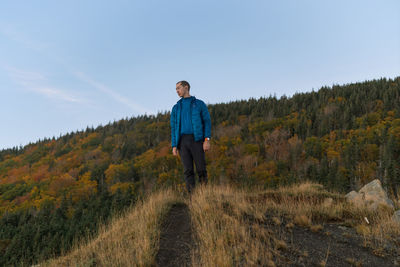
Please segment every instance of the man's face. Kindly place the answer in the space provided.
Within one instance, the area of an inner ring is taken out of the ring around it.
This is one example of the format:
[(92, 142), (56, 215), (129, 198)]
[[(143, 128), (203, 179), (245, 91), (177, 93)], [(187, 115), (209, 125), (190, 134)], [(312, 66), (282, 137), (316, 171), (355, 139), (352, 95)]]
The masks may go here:
[(188, 87), (186, 86), (182, 86), (179, 82), (176, 86), (176, 91), (178, 95), (178, 96), (183, 97), (188, 90)]

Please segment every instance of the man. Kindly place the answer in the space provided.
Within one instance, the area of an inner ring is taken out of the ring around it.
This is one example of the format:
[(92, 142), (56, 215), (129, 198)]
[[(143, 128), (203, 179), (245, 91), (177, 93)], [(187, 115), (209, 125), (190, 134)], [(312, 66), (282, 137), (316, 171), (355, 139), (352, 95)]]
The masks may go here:
[(187, 81), (180, 81), (176, 83), (176, 92), (181, 98), (172, 108), (170, 123), (171, 127), (172, 152), (174, 156), (180, 155), (183, 164), (186, 187), (190, 194), (195, 186), (193, 162), (194, 159), (196, 169), (199, 179), (199, 183), (206, 184), (208, 181), (207, 176), (205, 156), (205, 151), (210, 150), (211, 126), (211, 119), (206, 104), (201, 100), (189, 95), (190, 85)]

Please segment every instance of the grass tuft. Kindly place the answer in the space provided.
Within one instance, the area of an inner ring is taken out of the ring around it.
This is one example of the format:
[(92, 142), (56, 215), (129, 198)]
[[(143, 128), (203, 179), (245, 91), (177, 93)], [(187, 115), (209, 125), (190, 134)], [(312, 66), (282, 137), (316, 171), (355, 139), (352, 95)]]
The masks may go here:
[(138, 203), (123, 214), (115, 218), (108, 225), (104, 225), (100, 228), (98, 236), (90, 240), (84, 241), (80, 244), (76, 245), (72, 252), (64, 256), (51, 260), (39, 266), (143, 266), (155, 265), (155, 257), (159, 244), (161, 222), (161, 218), (165, 215), (173, 204), (180, 201), (176, 193), (171, 190), (163, 190), (150, 195), (144, 200)]

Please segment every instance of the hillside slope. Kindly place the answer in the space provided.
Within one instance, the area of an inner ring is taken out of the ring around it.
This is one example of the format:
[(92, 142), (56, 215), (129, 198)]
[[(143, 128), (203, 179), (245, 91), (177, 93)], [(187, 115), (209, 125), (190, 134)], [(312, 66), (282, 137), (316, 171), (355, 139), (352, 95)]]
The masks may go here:
[[(212, 122), (212, 136), (211, 147), (206, 156), (209, 180), (216, 184), (231, 184), (245, 187), (259, 186), (265, 189), (309, 180), (341, 192), (348, 192), (378, 178), (390, 196), (397, 199), (400, 182), (400, 77), (392, 79), (382, 79), (321, 88), (315, 92), (303, 93), (277, 98), (273, 96), (208, 105)], [(71, 249), (73, 241), (88, 234), (96, 234), (99, 225), (107, 222), (113, 213), (120, 212), (151, 192), (165, 188), (184, 190), (183, 168), (179, 158), (171, 154), (169, 111), (155, 115), (126, 118), (106, 125), (66, 134), (56, 138), (46, 138), (25, 146), (0, 151), (0, 239), (0, 265), (32, 264)]]
[[(396, 266), (400, 260), (399, 245), (400, 225), (391, 221), (387, 211), (371, 212), (365, 209), (357, 208), (345, 202), (343, 195), (325, 190), (320, 184), (304, 183), (289, 187), (284, 187), (274, 190), (244, 190), (229, 186), (220, 186), (210, 185), (199, 187), (191, 197), (182, 198), (170, 191), (155, 194), (104, 230), (97, 237), (65, 256), (39, 266), (141, 266), (145, 265), (172, 266), (370, 266)], [(368, 217), (371, 224), (365, 224), (364, 217)], [(326, 198), (334, 200), (327, 204)]]
[(134, 265), (141, 266), (146, 266), (153, 265), (155, 256), (158, 250), (160, 235), (160, 227), (162, 219), (174, 204), (181, 202), (176, 192), (169, 190), (163, 190), (150, 195), (145, 199), (129, 209), (122, 215), (114, 218), (109, 224), (105, 225), (99, 230), (99, 234), (93, 238), (86, 241), (83, 239), (81, 243), (77, 243), (71, 253), (59, 258), (51, 260), (39, 266), (130, 266)]

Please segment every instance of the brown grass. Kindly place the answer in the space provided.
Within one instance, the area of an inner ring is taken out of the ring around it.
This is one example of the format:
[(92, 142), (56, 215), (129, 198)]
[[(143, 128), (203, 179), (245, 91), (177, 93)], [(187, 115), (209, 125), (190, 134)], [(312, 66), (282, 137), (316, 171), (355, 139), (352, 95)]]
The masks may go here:
[(319, 224), (317, 225), (312, 225), (310, 228), (310, 230), (314, 232), (318, 232), (322, 230), (323, 228), (323, 226)]
[(97, 237), (78, 246), (68, 255), (51, 260), (39, 266), (147, 266), (155, 264), (155, 257), (159, 243), (161, 219), (168, 211), (172, 204), (180, 201), (176, 193), (171, 190), (164, 190), (156, 193), (152, 194), (143, 201), (137, 204), (118, 218), (114, 218), (109, 225), (102, 226)]
[[(279, 265), (282, 250), (287, 250), (289, 245), (282, 240), (279, 235), (264, 225), (268, 218), (275, 225), (289, 230), (297, 225), (308, 227), (313, 231), (324, 233), (322, 224), (332, 221), (339, 222), (355, 228), (364, 238), (364, 243), (377, 248), (389, 238), (400, 235), (400, 225), (391, 220), (392, 211), (382, 209), (373, 212), (347, 203), (343, 195), (326, 191), (321, 185), (309, 182), (268, 190), (257, 189), (247, 190), (226, 185), (220, 186), (210, 184), (197, 187), (190, 199), (185, 199), (191, 214), (195, 241), (192, 262), (193, 266), (275, 266), (274, 260)], [(159, 242), (161, 218), (168, 212), (171, 205), (182, 200), (175, 191), (167, 190), (153, 194), (120, 217), (115, 219), (107, 226), (101, 228), (97, 237), (77, 247), (70, 254), (45, 263), (49, 266), (145, 266), (154, 265)], [(319, 264), (324, 267), (330, 254), (328, 249), (325, 260)], [(369, 224), (364, 220), (368, 218)]]
[(311, 219), (307, 216), (304, 214), (299, 214), (295, 215), (294, 219), (294, 223), (300, 226), (307, 227), (311, 225)]
[[(325, 222), (340, 222), (348, 226), (354, 227), (364, 236), (365, 244), (372, 244), (375, 248), (390, 238), (400, 235), (400, 225), (390, 219), (392, 212), (384, 209), (376, 211), (371, 211), (365, 208), (356, 207), (346, 202), (343, 194), (328, 192), (321, 185), (309, 182), (285, 187), (277, 189), (248, 191), (230, 186), (212, 186), (203, 187), (195, 192), (189, 205), (192, 214), (194, 226), (197, 236), (197, 250), (193, 259), (193, 266), (221, 266), (250, 265), (260, 265), (273, 266), (273, 259), (279, 259), (279, 251), (288, 248), (286, 244), (275, 234), (261, 225), (266, 220), (265, 216), (269, 216), (273, 224), (289, 229), (293, 228), (294, 224), (309, 228), (315, 232), (321, 232)], [(366, 225), (364, 217), (368, 218), (370, 224)], [(282, 223), (284, 217), (287, 223)]]
[(362, 265), (361, 261), (357, 260), (353, 258), (347, 258), (344, 260), (348, 263), (353, 266), (359, 267), (363, 266)]
[[(309, 182), (286, 187), (282, 187), (276, 190), (267, 190), (261, 193), (254, 193), (252, 197), (265, 200), (265, 208), (282, 216), (290, 217), (294, 223), (305, 226), (309, 225), (314, 222), (320, 222), (339, 221), (354, 227), (361, 224), (369, 229), (363, 233), (368, 233), (371, 237), (383, 239), (400, 234), (400, 225), (391, 219), (393, 210), (382, 207), (375, 211), (369, 210), (364, 207), (356, 207), (346, 202), (343, 195), (326, 191), (321, 185)], [(369, 224), (366, 224), (365, 217), (368, 218)], [(326, 201), (329, 197), (334, 201)]]
[[(197, 250), (194, 254), (193, 261), (193, 266), (236, 266), (240, 265), (251, 266), (276, 266), (272, 260), (272, 253), (274, 253), (275, 247), (274, 241), (267, 230), (255, 222), (264, 220), (265, 209), (261, 206), (255, 205), (248, 200), (247, 194), (244, 190), (236, 189), (230, 186), (216, 186), (210, 185), (205, 187), (201, 187), (196, 190), (189, 205), (192, 214), (192, 218), (196, 231), (196, 236)], [(281, 248), (286, 245), (280, 242), (277, 247)]]

